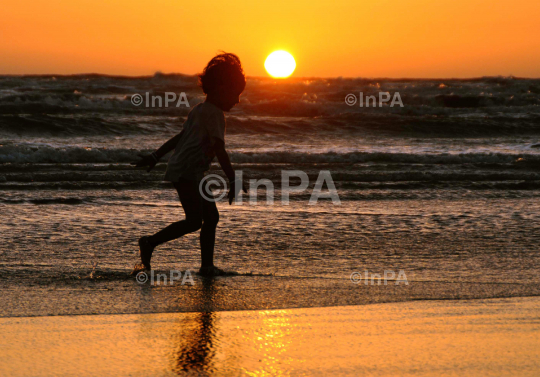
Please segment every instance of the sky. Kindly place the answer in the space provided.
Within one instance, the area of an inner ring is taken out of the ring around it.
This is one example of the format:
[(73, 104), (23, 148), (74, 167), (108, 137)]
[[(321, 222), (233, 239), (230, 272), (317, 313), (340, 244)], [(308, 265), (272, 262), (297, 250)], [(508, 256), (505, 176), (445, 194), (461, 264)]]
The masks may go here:
[(293, 77), (376, 77), (457, 78), (501, 75), (512, 75), (522, 77), (540, 77), (540, 0), (336, 0), (332, 1), (298, 0), (247, 1), (233, 0), (186, 1), (182, 0), (2, 0), (0, 15), (0, 74), (55, 74), (98, 73), (118, 75), (151, 75), (157, 72), (194, 74), (200, 72), (209, 59), (221, 50), (238, 54), (248, 76), (266, 76), (264, 60), (273, 50), (284, 49), (296, 58), (297, 67)]

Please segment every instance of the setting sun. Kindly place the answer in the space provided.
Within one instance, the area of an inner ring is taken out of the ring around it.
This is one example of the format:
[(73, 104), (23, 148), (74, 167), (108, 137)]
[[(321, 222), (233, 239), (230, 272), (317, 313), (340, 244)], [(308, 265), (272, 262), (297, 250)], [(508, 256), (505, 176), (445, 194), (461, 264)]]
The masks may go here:
[(284, 78), (288, 77), (292, 74), (296, 67), (296, 63), (294, 58), (291, 54), (287, 52), (282, 50), (278, 50), (271, 53), (267, 58), (264, 65), (269, 75), (275, 78)]

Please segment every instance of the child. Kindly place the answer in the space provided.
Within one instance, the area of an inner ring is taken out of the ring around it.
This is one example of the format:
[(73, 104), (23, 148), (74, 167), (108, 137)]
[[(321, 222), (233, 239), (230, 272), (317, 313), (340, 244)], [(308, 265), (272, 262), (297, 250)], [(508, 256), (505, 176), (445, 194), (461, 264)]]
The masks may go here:
[[(217, 156), (219, 162), (230, 183), (228, 196), (230, 205), (240, 189), (236, 187), (235, 174), (225, 147), (225, 122), (224, 111), (228, 111), (239, 102), (239, 98), (245, 87), (246, 82), (239, 58), (232, 53), (222, 53), (211, 59), (199, 77), (199, 84), (206, 95), (206, 100), (192, 109), (183, 125), (183, 130), (150, 155), (144, 156), (137, 162), (131, 163), (139, 167), (148, 167), (148, 173), (163, 156), (174, 149), (174, 152), (169, 159), (165, 179), (172, 182), (178, 193), (185, 215), (185, 219), (174, 223), (153, 235), (140, 237), (139, 242), (141, 262), (134, 267), (133, 275), (143, 270), (151, 270), (150, 263), (154, 247), (200, 229), (201, 265), (199, 273), (204, 276), (222, 275), (223, 271), (214, 266), (213, 258), (216, 228), (219, 218), (217, 207), (212, 195), (200, 184), (214, 157)], [(239, 181), (242, 190), (246, 190)]]

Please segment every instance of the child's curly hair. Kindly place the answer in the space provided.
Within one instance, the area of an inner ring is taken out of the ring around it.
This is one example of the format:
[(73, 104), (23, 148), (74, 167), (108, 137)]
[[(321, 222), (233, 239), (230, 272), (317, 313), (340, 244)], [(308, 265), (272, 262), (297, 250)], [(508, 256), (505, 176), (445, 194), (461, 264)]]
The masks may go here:
[(205, 94), (212, 92), (219, 86), (222, 85), (229, 86), (242, 92), (245, 89), (246, 81), (239, 57), (232, 53), (228, 53), (222, 52), (211, 59), (204, 69), (202, 73), (198, 75), (198, 84), (202, 89)]

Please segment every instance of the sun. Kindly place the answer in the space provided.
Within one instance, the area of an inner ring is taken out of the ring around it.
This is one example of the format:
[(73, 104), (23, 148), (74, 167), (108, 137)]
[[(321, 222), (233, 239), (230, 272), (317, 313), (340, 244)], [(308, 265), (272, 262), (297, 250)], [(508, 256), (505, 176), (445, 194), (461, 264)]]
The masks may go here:
[(264, 65), (269, 75), (275, 78), (284, 78), (288, 77), (292, 74), (296, 67), (296, 63), (294, 58), (291, 54), (286, 51), (279, 50), (273, 52), (267, 57)]

